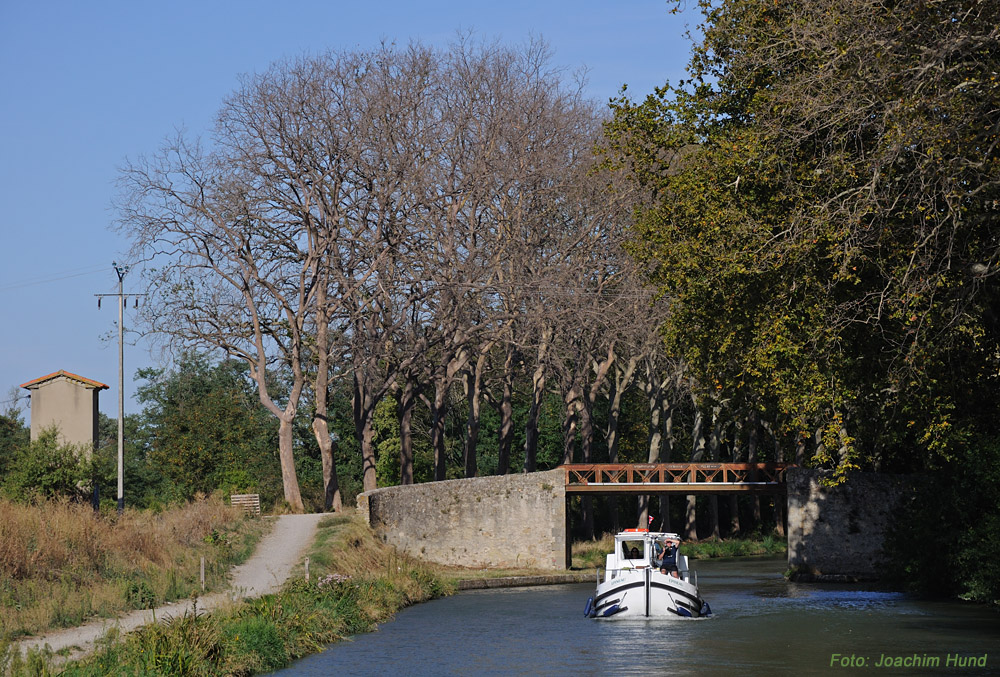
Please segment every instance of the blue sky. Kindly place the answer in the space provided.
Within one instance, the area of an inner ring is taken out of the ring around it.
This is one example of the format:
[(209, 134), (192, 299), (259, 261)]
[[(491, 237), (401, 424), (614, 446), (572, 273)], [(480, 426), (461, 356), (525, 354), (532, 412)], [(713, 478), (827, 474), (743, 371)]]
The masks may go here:
[[(0, 303), (4, 319), (0, 333), (0, 402), (11, 400), (10, 388), (61, 368), (112, 386), (101, 395), (101, 410), (116, 417), (118, 372), (115, 303), (104, 302), (99, 311), (94, 294), (117, 291), (117, 278), (110, 264), (126, 255), (129, 243), (109, 229), (118, 170), (124, 159), (152, 153), (178, 127), (193, 135), (208, 133), (221, 100), (236, 88), (239, 75), (263, 70), (274, 61), (330, 49), (371, 48), (383, 39), (445, 46), (460, 31), (474, 30), (478, 37), (520, 45), (531, 35), (543, 37), (554, 50), (554, 62), (571, 72), (588, 68), (588, 95), (606, 101), (626, 82), (634, 98), (640, 98), (660, 84), (682, 78), (690, 47), (685, 31), (697, 27), (698, 15), (691, 0), (683, 13), (671, 16), (666, 0), (452, 2), (438, 1), (381, 2), (216, 0), (158, 2), (95, 0), (89, 2), (0, 0)], [(132, 338), (125, 355), (126, 412), (136, 411), (134, 374), (137, 368), (167, 364), (149, 340)], [(126, 291), (137, 287), (126, 277)]]

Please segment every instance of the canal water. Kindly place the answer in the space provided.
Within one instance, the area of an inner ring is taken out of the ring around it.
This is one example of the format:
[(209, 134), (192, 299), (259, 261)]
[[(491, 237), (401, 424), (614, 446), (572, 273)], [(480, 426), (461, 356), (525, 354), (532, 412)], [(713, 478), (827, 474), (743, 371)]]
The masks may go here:
[(406, 609), (372, 633), (355, 636), (290, 666), (278, 675), (650, 675), (746, 675), (851, 673), (926, 674), (1000, 674), (1000, 614), (980, 606), (958, 602), (929, 601), (869, 587), (788, 583), (782, 576), (784, 558), (691, 562), (699, 577), (701, 595), (712, 605), (713, 617), (703, 619), (597, 620), (584, 618), (583, 611), (594, 585), (581, 584), (466, 592)]

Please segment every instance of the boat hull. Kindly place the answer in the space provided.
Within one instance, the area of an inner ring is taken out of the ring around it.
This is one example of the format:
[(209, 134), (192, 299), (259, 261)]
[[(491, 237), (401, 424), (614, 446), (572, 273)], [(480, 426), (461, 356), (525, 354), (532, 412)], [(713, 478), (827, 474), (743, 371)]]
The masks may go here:
[(592, 603), (588, 605), (588, 616), (600, 618), (659, 617), (700, 617), (709, 613), (708, 606), (700, 597), (696, 586), (682, 580), (655, 570), (643, 569), (622, 573), (610, 580), (599, 583)]

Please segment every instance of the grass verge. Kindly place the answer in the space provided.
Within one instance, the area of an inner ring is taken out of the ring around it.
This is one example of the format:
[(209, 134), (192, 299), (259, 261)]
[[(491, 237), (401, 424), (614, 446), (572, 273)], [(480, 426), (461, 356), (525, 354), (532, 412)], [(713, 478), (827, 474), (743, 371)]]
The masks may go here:
[(34, 653), (23, 659), (8, 652), (4, 670), (4, 652), (0, 647), (0, 672), (15, 676), (60, 674), (67, 677), (107, 675), (249, 675), (276, 670), (298, 658), (314, 653), (343, 636), (370, 630), (405, 606), (450, 592), (452, 588), (430, 566), (397, 552), (377, 539), (359, 517), (331, 516), (322, 521), (310, 553), (310, 580), (301, 571), (279, 592), (208, 614), (194, 612), (161, 624), (146, 626), (123, 637), (109, 637), (94, 653), (83, 659), (54, 669), (52, 657)]
[(200, 558), (206, 557), (206, 586), (208, 590), (226, 587), (229, 568), (249, 557), (266, 526), (259, 520), (248, 519), (216, 498), (194, 502), (158, 513), (127, 511), (123, 514), (95, 514), (88, 506), (62, 501), (48, 501), (29, 505), (0, 500), (0, 641), (11, 641), (23, 636), (79, 625), (91, 617), (109, 617), (187, 597), (200, 590)]

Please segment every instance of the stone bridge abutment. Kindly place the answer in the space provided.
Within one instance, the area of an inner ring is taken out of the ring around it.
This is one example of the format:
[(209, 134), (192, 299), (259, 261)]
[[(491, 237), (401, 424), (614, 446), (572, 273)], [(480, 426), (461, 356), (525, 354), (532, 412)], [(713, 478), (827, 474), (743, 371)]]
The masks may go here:
[[(566, 471), (562, 468), (543, 472), (462, 479), (377, 489), (358, 496), (358, 507), (375, 532), (398, 549), (429, 561), (476, 568), (524, 568), (564, 570), (571, 562), (568, 527)], [(886, 537), (911, 486), (904, 477), (854, 472), (844, 484), (832, 488), (822, 485), (823, 471), (788, 468), (786, 477), (787, 499), (788, 566), (803, 580), (860, 580), (880, 578), (884, 570)]]
[(480, 477), (383, 488), (361, 494), (358, 498), (358, 507), (372, 528), (382, 539), (407, 553), (430, 561), (467, 567), (520, 568), (563, 570), (569, 567), (569, 540), (567, 532), (565, 479), (563, 470)]

